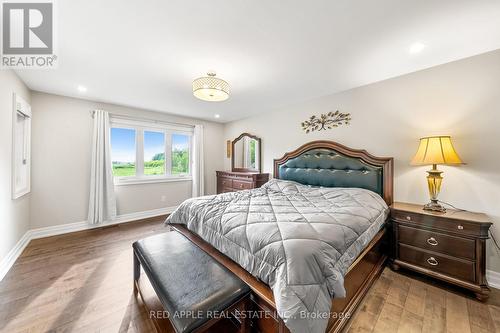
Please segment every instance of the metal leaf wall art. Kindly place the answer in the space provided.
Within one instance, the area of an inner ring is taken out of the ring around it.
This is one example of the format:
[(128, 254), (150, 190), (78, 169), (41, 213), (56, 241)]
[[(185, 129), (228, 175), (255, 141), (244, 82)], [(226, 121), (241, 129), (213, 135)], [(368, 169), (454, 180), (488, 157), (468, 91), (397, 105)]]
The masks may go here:
[(307, 133), (314, 131), (318, 131), (336, 128), (341, 125), (350, 125), (351, 117), (350, 113), (342, 113), (337, 110), (336, 112), (331, 111), (326, 114), (322, 114), (318, 117), (314, 115), (307, 120), (301, 123), (302, 129)]

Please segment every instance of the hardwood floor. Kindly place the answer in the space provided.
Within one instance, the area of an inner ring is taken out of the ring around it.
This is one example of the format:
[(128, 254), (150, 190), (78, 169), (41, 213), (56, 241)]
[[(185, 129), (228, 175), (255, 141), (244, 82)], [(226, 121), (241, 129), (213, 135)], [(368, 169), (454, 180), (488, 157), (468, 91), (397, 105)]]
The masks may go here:
[(394, 332), (409, 333), (413, 332), (452, 333), (467, 333), (500, 332), (500, 290), (492, 289), (489, 300), (485, 303), (477, 301), (472, 294), (454, 288), (449, 285), (404, 271), (396, 273), (386, 268), (368, 293), (344, 331), (349, 333), (358, 332), (382, 332), (387, 333)]
[[(163, 219), (158, 219), (125, 224), (36, 240), (30, 243), (9, 273), (0, 284), (0, 332), (153, 332), (153, 328), (140, 302), (132, 294), (132, 241), (168, 230), (162, 224)], [(496, 332), (500, 332), (500, 292), (494, 289), (487, 305), (461, 294), (451, 291), (436, 283), (385, 269), (378, 281), (371, 289), (344, 332)]]
[(168, 231), (162, 224), (163, 218), (148, 221), (125, 224), (36, 240), (30, 243), (9, 273), (0, 284), (0, 332), (150, 332), (154, 331), (144, 310), (133, 295), (132, 262), (132, 243), (136, 240), (153, 234)]

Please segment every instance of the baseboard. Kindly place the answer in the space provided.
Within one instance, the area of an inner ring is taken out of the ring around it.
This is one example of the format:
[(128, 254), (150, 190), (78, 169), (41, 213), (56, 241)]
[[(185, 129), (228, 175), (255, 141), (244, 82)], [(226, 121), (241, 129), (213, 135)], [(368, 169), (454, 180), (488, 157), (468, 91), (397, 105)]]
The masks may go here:
[(28, 230), (21, 238), (14, 247), (0, 263), (0, 281), (2, 280), (14, 264), (17, 259), (32, 239), (42, 238), (91, 229), (107, 226), (131, 222), (172, 213), (177, 208), (177, 206), (163, 208), (140, 212), (125, 214), (118, 216), (114, 220), (95, 225), (89, 224), (85, 221), (34, 229)]
[(21, 238), (0, 263), (0, 281), (3, 279), (18, 258), (29, 243), (31, 239), (31, 233), (29, 229)]
[(486, 276), (489, 286), (498, 289), (500, 289), (500, 273), (491, 270), (487, 270), (486, 272)]
[(31, 239), (35, 239), (48, 237), (63, 234), (107, 226), (135, 221), (139, 220), (172, 213), (177, 207), (168, 207), (152, 210), (119, 215), (114, 220), (105, 222), (100, 224), (90, 224), (86, 221), (72, 223), (42, 228), (35, 229), (31, 229), (32, 235)]

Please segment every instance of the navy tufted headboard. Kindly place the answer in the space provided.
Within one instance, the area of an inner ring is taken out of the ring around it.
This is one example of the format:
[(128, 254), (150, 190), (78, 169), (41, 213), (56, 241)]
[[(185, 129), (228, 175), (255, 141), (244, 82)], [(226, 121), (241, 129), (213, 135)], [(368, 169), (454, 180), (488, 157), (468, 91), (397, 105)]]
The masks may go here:
[(393, 159), (376, 157), (363, 150), (352, 149), (331, 141), (314, 141), (304, 145), (292, 152), (285, 154), (282, 158), (274, 160), (274, 178), (294, 181), (308, 185), (330, 187), (354, 187), (368, 189), (381, 195), (389, 205), (393, 202)]

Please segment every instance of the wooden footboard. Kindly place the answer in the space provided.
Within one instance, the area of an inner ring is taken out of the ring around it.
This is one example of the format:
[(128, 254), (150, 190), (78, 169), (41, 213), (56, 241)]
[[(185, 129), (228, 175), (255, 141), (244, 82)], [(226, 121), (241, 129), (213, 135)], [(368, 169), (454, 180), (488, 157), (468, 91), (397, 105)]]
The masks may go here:
[[(326, 332), (336, 333), (342, 330), (369, 289), (381, 272), (387, 258), (386, 252), (387, 232), (383, 228), (373, 239), (350, 267), (345, 277), (345, 288), (347, 294), (345, 298), (334, 299), (331, 311), (331, 317)], [(284, 323), (277, 315), (276, 308), (272, 291), (267, 285), (257, 279), (236, 263), (182, 225), (173, 225), (172, 227), (184, 235), (194, 243), (238, 276), (251, 287), (254, 310), (261, 311), (257, 319), (253, 318), (253, 326), (256, 331), (264, 333), (289, 332)]]

